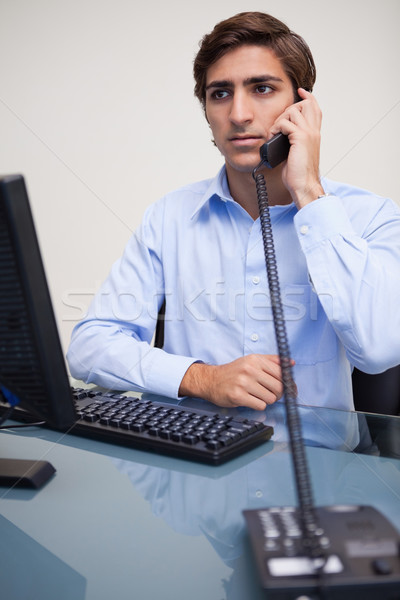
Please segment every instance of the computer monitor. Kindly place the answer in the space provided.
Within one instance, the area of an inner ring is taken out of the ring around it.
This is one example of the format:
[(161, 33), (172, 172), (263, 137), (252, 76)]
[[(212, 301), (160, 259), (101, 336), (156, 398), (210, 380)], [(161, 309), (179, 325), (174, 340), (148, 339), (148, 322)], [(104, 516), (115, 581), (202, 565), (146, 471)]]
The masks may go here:
[(31, 414), (55, 428), (65, 430), (76, 421), (76, 414), (57, 328), (24, 179), (22, 175), (0, 176), (0, 389), (4, 398), (9, 401), (17, 400)]

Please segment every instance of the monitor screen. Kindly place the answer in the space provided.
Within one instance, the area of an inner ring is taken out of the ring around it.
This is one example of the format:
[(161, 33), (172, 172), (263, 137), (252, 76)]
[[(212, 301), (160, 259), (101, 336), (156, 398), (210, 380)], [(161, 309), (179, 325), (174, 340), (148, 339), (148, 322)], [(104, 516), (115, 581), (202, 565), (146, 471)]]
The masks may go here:
[(63, 354), (54, 315), (24, 179), (20, 174), (0, 178), (0, 389), (4, 398), (10, 401), (18, 400), (21, 406), (53, 427), (65, 430), (76, 421), (75, 411)]

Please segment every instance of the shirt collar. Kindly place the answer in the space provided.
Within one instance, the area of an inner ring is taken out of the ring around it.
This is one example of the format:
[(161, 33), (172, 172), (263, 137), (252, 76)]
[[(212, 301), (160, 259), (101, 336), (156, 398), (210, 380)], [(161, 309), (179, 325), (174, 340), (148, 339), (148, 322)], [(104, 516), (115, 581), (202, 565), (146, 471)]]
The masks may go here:
[[(213, 179), (211, 179), (208, 187), (190, 217), (192, 220), (200, 211), (213, 197), (217, 197), (221, 202), (235, 202), (230, 193), (227, 178), (225, 165), (224, 165)], [(270, 208), (275, 212), (281, 214), (284, 212), (291, 210), (295, 207), (293, 202), (287, 205), (277, 205)]]
[(212, 197), (217, 196), (221, 201), (225, 202), (234, 200), (231, 196), (227, 180), (225, 164), (222, 167), (215, 177), (211, 180), (209, 185), (193, 212), (190, 218), (194, 218), (199, 212), (203, 206), (209, 202)]

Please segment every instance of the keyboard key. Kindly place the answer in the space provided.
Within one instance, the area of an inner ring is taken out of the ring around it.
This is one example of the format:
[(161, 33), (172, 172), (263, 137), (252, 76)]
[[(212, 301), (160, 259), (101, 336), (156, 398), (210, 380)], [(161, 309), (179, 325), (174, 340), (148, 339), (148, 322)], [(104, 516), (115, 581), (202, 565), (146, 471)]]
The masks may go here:
[(143, 432), (145, 431), (145, 427), (144, 424), (140, 423), (136, 423), (132, 424), (130, 429), (134, 432), (139, 433)]
[(198, 436), (194, 435), (184, 435), (182, 439), (183, 442), (187, 444), (193, 445), (197, 443), (199, 440)]
[(150, 427), (152, 428), (148, 429), (148, 434), (152, 436), (156, 436), (159, 435), (160, 431), (161, 430), (155, 427)]
[(220, 443), (221, 444), (225, 446), (228, 446), (234, 443), (235, 439), (235, 437), (233, 436), (224, 436), (222, 435), (217, 438), (217, 439)]
[(216, 450), (220, 448), (221, 446), (220, 442), (219, 442), (215, 439), (213, 440), (209, 440), (206, 445), (208, 445), (206, 446), (212, 450)]

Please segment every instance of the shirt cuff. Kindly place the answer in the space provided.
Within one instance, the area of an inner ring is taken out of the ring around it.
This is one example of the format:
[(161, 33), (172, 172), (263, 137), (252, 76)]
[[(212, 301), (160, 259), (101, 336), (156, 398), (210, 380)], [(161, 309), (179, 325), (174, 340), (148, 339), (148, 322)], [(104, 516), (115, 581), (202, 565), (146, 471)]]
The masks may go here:
[(294, 223), (299, 240), (302, 247), (305, 251), (319, 244), (325, 240), (331, 239), (337, 235), (344, 236), (348, 234), (354, 234), (350, 219), (340, 199), (336, 196), (330, 195), (316, 200), (308, 204), (296, 213), (294, 219)]
[(194, 363), (200, 360), (196, 358), (180, 356), (167, 353), (160, 349), (153, 349), (151, 362), (148, 368), (146, 388), (155, 394), (177, 399), (179, 398), (179, 387), (184, 376), (189, 367)]

